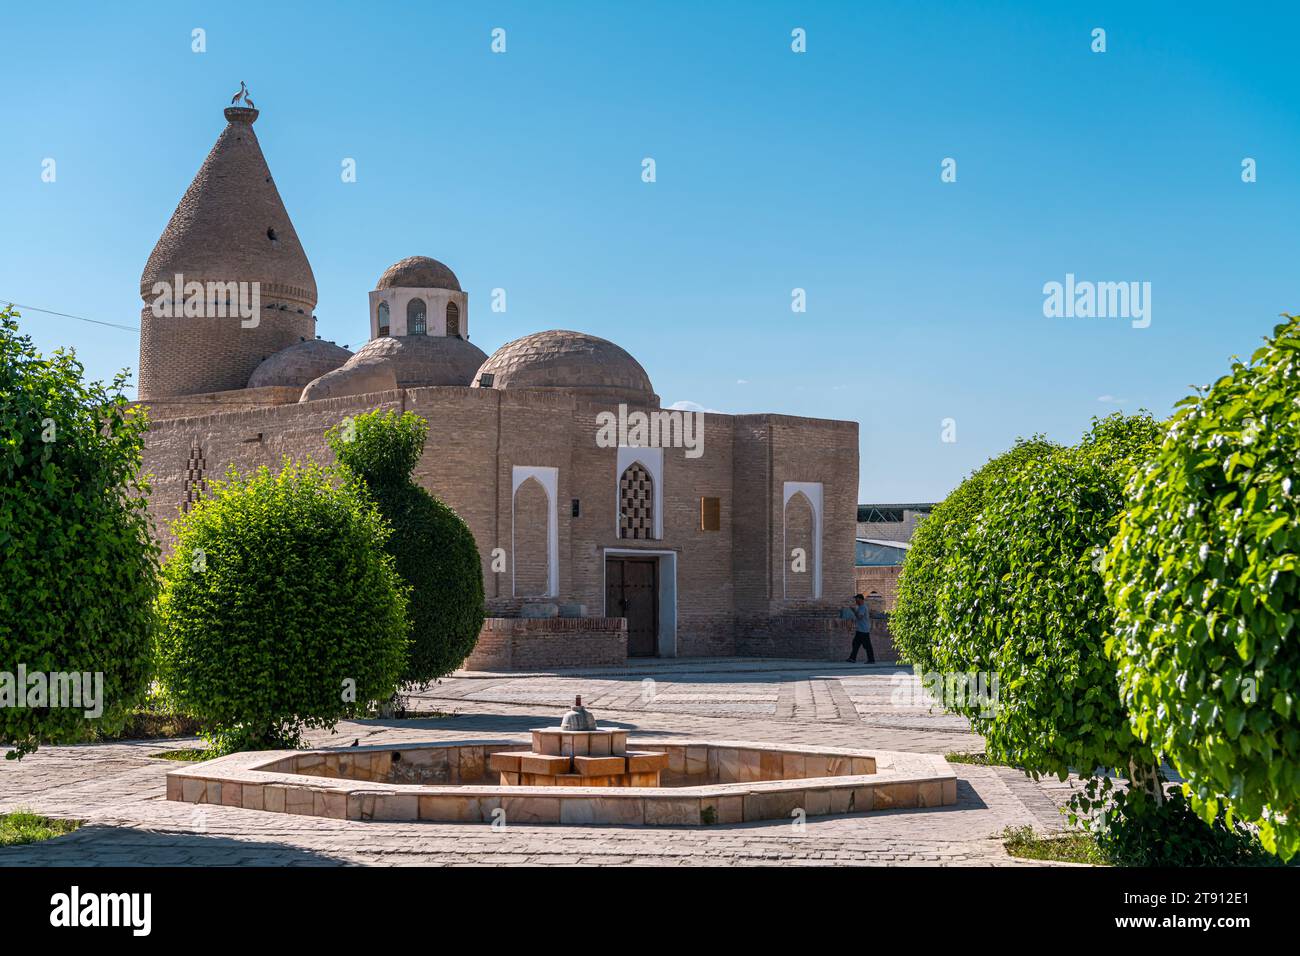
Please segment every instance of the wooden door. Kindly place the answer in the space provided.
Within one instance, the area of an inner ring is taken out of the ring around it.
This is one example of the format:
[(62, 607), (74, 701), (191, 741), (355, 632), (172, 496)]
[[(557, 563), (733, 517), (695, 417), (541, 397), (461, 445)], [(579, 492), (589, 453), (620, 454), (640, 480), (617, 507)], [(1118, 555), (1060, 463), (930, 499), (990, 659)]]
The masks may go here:
[(658, 651), (658, 563), (656, 558), (641, 558), (611, 557), (606, 561), (606, 616), (627, 618), (628, 628), (628, 656), (633, 657), (656, 656)]

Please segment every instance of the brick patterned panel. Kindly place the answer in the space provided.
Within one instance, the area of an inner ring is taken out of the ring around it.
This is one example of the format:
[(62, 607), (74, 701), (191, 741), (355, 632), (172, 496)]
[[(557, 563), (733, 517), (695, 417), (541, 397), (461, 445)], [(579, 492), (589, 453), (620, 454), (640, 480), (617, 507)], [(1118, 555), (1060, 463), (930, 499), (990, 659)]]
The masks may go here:
[(620, 539), (652, 539), (654, 535), (654, 494), (652, 477), (640, 463), (633, 463), (624, 472), (620, 479), (619, 491), (620, 501)]
[(205, 478), (206, 464), (202, 448), (195, 442), (190, 448), (183, 484), (184, 496), (181, 506), (181, 511), (185, 513), (189, 512), (207, 490)]

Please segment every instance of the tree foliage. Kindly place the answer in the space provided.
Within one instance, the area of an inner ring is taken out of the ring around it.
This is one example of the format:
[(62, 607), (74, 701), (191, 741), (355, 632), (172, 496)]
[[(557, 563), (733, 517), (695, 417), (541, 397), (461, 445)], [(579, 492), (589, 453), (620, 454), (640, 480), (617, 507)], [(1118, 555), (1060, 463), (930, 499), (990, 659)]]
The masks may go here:
[(914, 532), (900, 575), (895, 609), (890, 616), (890, 632), (902, 660), (915, 666), (917, 672), (922, 674), (935, 670), (932, 649), (940, 634), (935, 598), (948, 554), (962, 534), (991, 497), (995, 497), (1010, 472), (1023, 462), (1043, 459), (1059, 446), (1038, 436), (1018, 441), (1013, 448), (992, 459), (968, 477), (924, 518)]
[(101, 731), (114, 732), (148, 689), (159, 554), (150, 534), (146, 484), (139, 475), (147, 420), (124, 397), (125, 372), (108, 385), (83, 382), (84, 369), (72, 351), (59, 350), (43, 358), (19, 331), (15, 310), (0, 312), (0, 670), (13, 675), (12, 700), (0, 707), (0, 743), (13, 745), (12, 757), (34, 750), (38, 743), (84, 739), (87, 727), (84, 707), (28, 706), (33, 700), (16, 681), (19, 664), (30, 674), (56, 672), (102, 675), (102, 714), (96, 722)]
[(411, 588), (412, 637), (402, 678), (403, 684), (420, 684), (447, 675), (460, 666), (475, 646), (485, 617), (481, 560), (472, 532), (458, 514), (411, 479), (413, 470), (422, 455), (427, 434), (427, 422), (412, 412), (376, 411), (352, 418), (330, 430), (327, 437), (340, 465), (360, 477), (394, 530), (386, 545), (398, 571)]
[(947, 673), (980, 672), (998, 676), (997, 702), (960, 696), (944, 703), (970, 718), (974, 729), (985, 736), (989, 755), (1035, 774), (1065, 775), (1073, 769), (1086, 776), (1101, 768), (1131, 775), (1134, 768), (1153, 768), (1156, 756), (1134, 734), (1118, 696), (1114, 668), (1102, 652), (1113, 623), (1097, 565), (1124, 503), (1123, 487), (1134, 461), (1152, 447), (1159, 428), (1149, 415), (1114, 416), (1098, 421), (1077, 447), (1051, 449), (1015, 462), (986, 489), (981, 509), (969, 516), (967, 528), (950, 536), (935, 596), (938, 638), (931, 652), (937, 669)]
[(173, 705), (212, 728), (208, 735), (218, 749), (296, 745), (303, 727), (330, 727), (372, 701), (389, 698), (397, 684), (405, 658), (408, 630), (406, 589), (383, 547), (390, 530), (375, 506), (356, 481), (338, 482), (320, 466), (288, 464), (277, 474), (264, 467), (245, 479), (232, 471), (226, 480), (213, 483), (206, 497), (175, 523), (176, 547), (164, 567), (159, 648), (159, 676)]
[(1130, 503), (1105, 562), (1108, 595), (1116, 616), (1116, 634), (1106, 649), (1118, 666), (1121, 692), (1137, 735), (1165, 753), (1185, 779), (1191, 805), (1204, 820), (1214, 820), (1222, 810), (1258, 824), (1264, 846), (1289, 860), (1300, 848), (1300, 320), (1289, 317), (1247, 363), (1239, 361), (1203, 394), (1185, 399), (1153, 459), (1135, 475), (1127, 493)]

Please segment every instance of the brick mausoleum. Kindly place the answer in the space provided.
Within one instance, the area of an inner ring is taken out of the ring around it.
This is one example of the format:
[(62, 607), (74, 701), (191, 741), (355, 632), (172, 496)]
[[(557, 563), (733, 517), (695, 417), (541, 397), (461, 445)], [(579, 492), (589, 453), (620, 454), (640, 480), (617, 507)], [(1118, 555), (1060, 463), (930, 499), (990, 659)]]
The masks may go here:
[[(255, 109), (227, 108), (227, 124), (175, 212), (144, 269), (139, 398), (152, 414), (144, 464), (153, 477), (151, 509), (165, 545), (168, 522), (202, 496), (206, 480), (295, 457), (332, 462), (323, 433), (346, 418), (375, 409), (409, 410), (429, 421), (429, 437), (416, 479), (457, 511), (473, 530), (481, 555), (489, 617), (468, 668), (521, 670), (618, 663), (630, 656), (764, 656), (837, 660), (847, 653), (853, 625), (838, 618), (854, 592), (858, 424), (771, 414), (699, 414), (703, 450), (600, 441), (601, 414), (657, 413), (670, 422), (642, 365), (614, 343), (583, 333), (554, 330), (524, 336), (487, 355), (470, 342), (469, 298), (450, 268), (426, 256), (404, 259), (383, 272), (369, 298), (369, 342), (355, 353), (315, 337), (316, 286), (311, 268), (254, 135)], [(157, 316), (153, 307), (159, 283), (174, 283), (177, 274), (204, 287), (204, 315)], [(213, 316), (243, 281), (261, 290), (257, 317)]]

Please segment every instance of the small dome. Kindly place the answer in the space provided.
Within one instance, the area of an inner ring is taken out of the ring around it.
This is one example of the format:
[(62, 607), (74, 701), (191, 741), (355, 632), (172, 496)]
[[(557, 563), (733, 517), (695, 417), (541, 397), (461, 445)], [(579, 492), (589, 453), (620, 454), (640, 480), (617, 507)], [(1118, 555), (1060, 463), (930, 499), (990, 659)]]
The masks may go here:
[(398, 388), (392, 367), (385, 363), (372, 362), (355, 365), (350, 363), (327, 373), (314, 380), (305, 387), (299, 399), (299, 403), (318, 400), (394, 390)]
[(595, 399), (657, 404), (658, 398), (644, 369), (630, 354), (616, 344), (595, 336), (567, 330), (552, 330), (529, 335), (503, 345), (480, 367), (474, 379), (474, 386), (479, 388), (479, 378), (486, 373), (493, 375), (492, 388), (548, 388), (563, 389)]
[(348, 361), (349, 366), (382, 362), (392, 367), (399, 387), (408, 388), (431, 386), (468, 386), (487, 357), (483, 351), (466, 340), (453, 336), (410, 335), (373, 338)]
[(458, 279), (452, 270), (444, 264), (432, 258), (421, 256), (413, 256), (402, 259), (391, 266), (379, 277), (376, 289), (381, 290), (393, 288), (432, 288), (462, 291)]
[(248, 381), (247, 388), (257, 388), (275, 386), (302, 388), (317, 378), (340, 367), (352, 357), (352, 352), (333, 343), (317, 339), (311, 339), (294, 344), (275, 353), (260, 363)]

